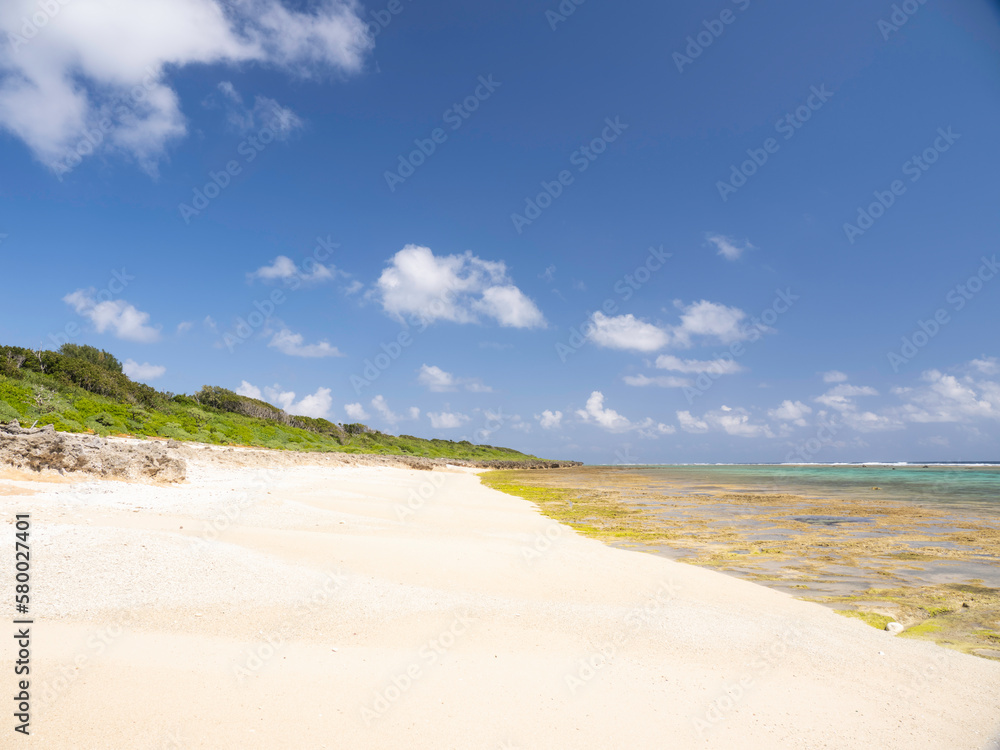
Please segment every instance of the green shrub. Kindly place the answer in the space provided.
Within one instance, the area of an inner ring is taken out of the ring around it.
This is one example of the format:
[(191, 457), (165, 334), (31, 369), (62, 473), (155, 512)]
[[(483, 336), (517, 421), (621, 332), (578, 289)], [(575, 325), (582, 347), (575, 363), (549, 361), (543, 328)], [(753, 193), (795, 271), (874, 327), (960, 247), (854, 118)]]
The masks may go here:
[(5, 401), (0, 401), (0, 424), (7, 424), (20, 418), (19, 412), (12, 407)]
[(65, 357), (83, 360), (114, 373), (123, 373), (123, 367), (119, 360), (107, 352), (88, 345), (79, 345), (67, 343), (60, 347), (59, 353)]
[(15, 409), (22, 414), (26, 414), (31, 410), (35, 403), (34, 395), (32, 391), (29, 387), (18, 385), (10, 381), (0, 382), (0, 400), (4, 401), (11, 407)]

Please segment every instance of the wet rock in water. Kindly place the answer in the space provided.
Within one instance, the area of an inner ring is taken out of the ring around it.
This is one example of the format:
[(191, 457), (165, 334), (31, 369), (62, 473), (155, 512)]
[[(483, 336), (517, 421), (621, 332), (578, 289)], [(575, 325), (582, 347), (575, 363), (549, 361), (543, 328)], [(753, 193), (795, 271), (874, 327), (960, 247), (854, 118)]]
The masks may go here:
[(888, 623), (885, 627), (885, 631), (894, 634), (899, 634), (904, 630), (904, 626), (898, 622), (893, 621)]

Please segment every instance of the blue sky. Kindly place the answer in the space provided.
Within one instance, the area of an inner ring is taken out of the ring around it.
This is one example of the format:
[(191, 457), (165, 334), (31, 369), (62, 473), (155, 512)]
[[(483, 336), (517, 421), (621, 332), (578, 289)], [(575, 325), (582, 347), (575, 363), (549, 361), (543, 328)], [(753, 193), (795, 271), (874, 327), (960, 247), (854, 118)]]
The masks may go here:
[(265, 398), (294, 412), (368, 424), (385, 431), (505, 445), (541, 455), (604, 462), (998, 459), (1000, 398), (998, 350), (1000, 199), (1000, 14), (996, 4), (978, 1), (885, 3), (635, 2), (627, 8), (603, 2), (323, 2), (152, 0), (148, 3), (16, 0), (0, 8), (0, 152), (3, 166), (0, 256), (5, 281), (0, 341), (50, 349), (67, 340), (105, 348), (127, 361), (134, 376), (164, 390), (190, 393), (209, 383)]

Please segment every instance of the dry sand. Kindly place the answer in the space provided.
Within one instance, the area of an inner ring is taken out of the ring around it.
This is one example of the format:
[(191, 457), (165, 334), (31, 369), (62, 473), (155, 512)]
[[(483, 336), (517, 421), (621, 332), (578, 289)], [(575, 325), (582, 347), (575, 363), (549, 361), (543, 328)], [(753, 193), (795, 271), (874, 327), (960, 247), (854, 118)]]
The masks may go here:
[[(46, 748), (671, 748), (991, 749), (1000, 723), (1000, 664), (884, 633), (774, 590), (653, 555), (610, 548), (543, 517), (532, 504), (482, 487), (471, 469), (420, 471), (382, 466), (299, 465), (260, 457), (205, 451), (188, 461), (186, 483), (160, 486), (80, 477), (41, 482), (36, 474), (0, 474), (0, 591), (12, 592), (13, 514), (31, 511), (33, 579), (32, 736), (14, 736), (9, 704), (0, 746)], [(10, 636), (0, 654), (3, 695), (14, 687)]]

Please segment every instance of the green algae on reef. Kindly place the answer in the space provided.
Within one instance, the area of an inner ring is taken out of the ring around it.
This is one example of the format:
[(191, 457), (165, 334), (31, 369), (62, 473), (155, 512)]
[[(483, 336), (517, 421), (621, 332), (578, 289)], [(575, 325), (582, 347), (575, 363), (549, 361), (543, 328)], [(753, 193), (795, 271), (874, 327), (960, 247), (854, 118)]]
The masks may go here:
[(805, 600), (816, 601), (882, 630), (890, 620), (902, 623), (905, 637), (924, 639), (985, 658), (997, 658), (1000, 631), (1000, 525), (958, 512), (939, 510), (922, 505), (861, 498), (814, 499), (785, 493), (735, 492), (728, 488), (650, 487), (646, 477), (627, 468), (577, 467), (538, 472), (514, 470), (488, 472), (480, 475), (484, 485), (535, 503), (545, 515), (610, 545), (662, 554), (687, 563), (705, 566), (782, 590)]

